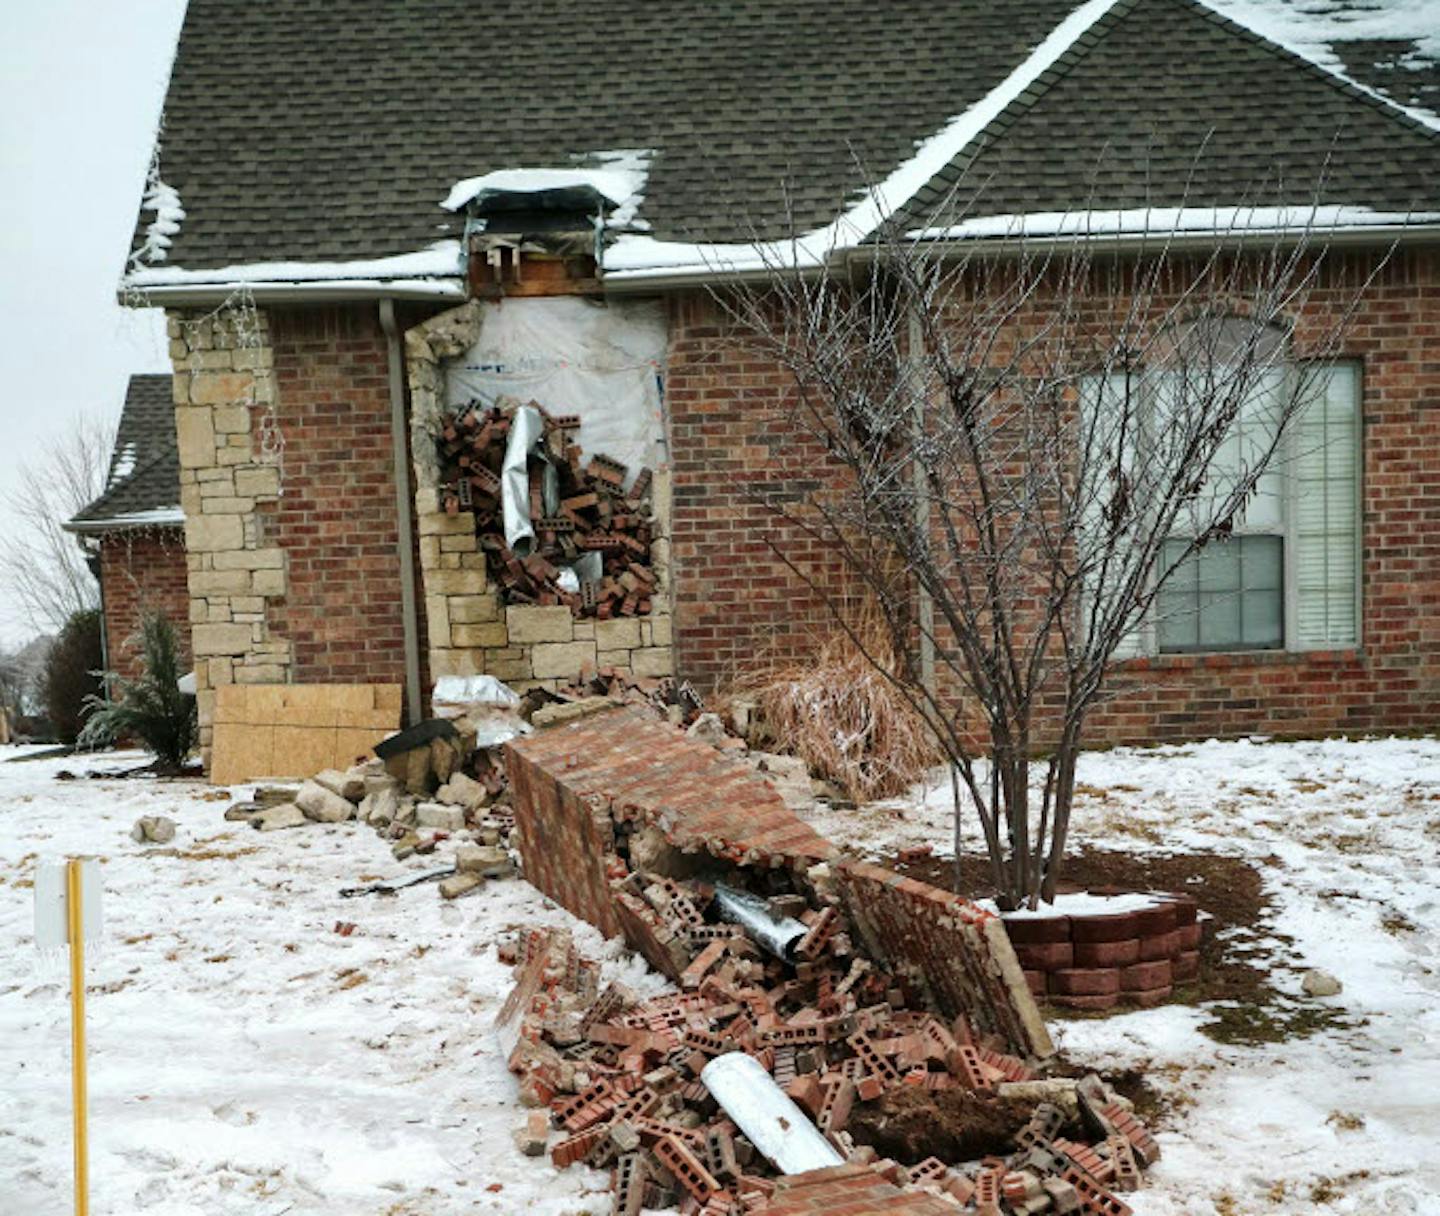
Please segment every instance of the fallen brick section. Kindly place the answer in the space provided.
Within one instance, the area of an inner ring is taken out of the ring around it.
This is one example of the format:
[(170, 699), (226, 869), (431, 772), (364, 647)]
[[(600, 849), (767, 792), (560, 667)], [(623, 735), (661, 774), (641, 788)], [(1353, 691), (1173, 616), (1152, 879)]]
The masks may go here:
[[(629, 867), (614, 851), (617, 824), (641, 824), (657, 828), (680, 854), (708, 856), (733, 865), (788, 869), (806, 875), (818, 862), (827, 864), (837, 897), (872, 958), (921, 988), (930, 1003), (948, 1016), (964, 1013), (978, 1031), (998, 1033), (1016, 1054), (1046, 1056), (1054, 1050), (1001, 921), (960, 898), (875, 866), (841, 860), (837, 849), (793, 814), (771, 784), (749, 767), (636, 708), (622, 707), (563, 722), (505, 745), (516, 822), (516, 835), (529, 880), (567, 909), (613, 936), (622, 935), (659, 970), (678, 981), (691, 961), (670, 929), (657, 921), (625, 883)], [(840, 929), (839, 916), (827, 910), (800, 949), (813, 951)]]

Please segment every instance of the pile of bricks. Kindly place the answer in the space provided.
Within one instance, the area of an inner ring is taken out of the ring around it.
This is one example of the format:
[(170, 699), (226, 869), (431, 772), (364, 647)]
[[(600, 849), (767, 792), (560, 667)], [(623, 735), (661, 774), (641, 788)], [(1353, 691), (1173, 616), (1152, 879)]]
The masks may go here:
[[(556, 1140), (539, 1109), (516, 1134), (524, 1152), (546, 1152), (558, 1169), (580, 1162), (611, 1171), (615, 1216), (678, 1205), (689, 1216), (790, 1216), (838, 1209), (852, 1216), (966, 1211), (998, 1216), (1053, 1212), (1124, 1216), (1131, 1210), (1116, 1194), (1138, 1188), (1141, 1169), (1159, 1157), (1155, 1140), (1130, 1110), (1094, 1075), (1072, 1086), (1077, 1121), (1043, 1100), (1016, 1135), (1012, 1153), (963, 1164), (928, 1158), (906, 1167), (853, 1140), (846, 1127), (856, 1107), (900, 1087), (999, 1093), (1036, 1080), (1036, 1071), (992, 1036), (977, 1035), (963, 1016), (947, 1021), (924, 1009), (912, 985), (857, 955), (834, 908), (801, 908), (803, 897), (782, 895), (771, 902), (777, 915), (798, 914), (807, 926), (793, 965), (765, 955), (738, 927), (709, 919), (707, 885), (636, 874), (625, 906), (648, 923), (681, 970), (678, 993), (641, 1001), (618, 983), (601, 987), (599, 965), (580, 955), (564, 930), (530, 930), (505, 947), (501, 955), (519, 968), (517, 983), (497, 1022), (526, 1105), (548, 1109)], [(749, 1053), (803, 1110), (847, 1165), (787, 1178), (777, 1172), (718, 1106), (699, 1076), (711, 1059), (734, 1050)]]
[[(476, 531), (491, 576), (507, 604), (568, 607), (575, 616), (601, 620), (649, 615), (658, 580), (651, 566), (651, 470), (642, 468), (627, 491), (628, 468), (599, 453), (587, 460), (572, 438), (580, 423), (575, 415), (552, 415), (533, 401), (543, 420), (543, 438), (528, 458), (528, 507), (535, 535), (533, 548), (522, 557), (506, 543), (501, 502), (501, 472), (517, 400), (504, 398), (490, 408), (471, 401), (445, 422), (438, 439), (440, 500), (447, 515), (473, 512)], [(566, 587), (560, 575), (591, 551), (600, 555), (603, 571), (600, 577)], [(546, 511), (546, 476), (553, 476), (558, 486), (558, 508)]]
[(1156, 1006), (1170, 999), (1176, 985), (1195, 981), (1199, 974), (1202, 928), (1193, 896), (1162, 893), (1149, 907), (1106, 913), (1006, 918), (1007, 929), (1031, 991), (1058, 1006), (1087, 1010), (1105, 1010), (1122, 1003), (1142, 1007)]

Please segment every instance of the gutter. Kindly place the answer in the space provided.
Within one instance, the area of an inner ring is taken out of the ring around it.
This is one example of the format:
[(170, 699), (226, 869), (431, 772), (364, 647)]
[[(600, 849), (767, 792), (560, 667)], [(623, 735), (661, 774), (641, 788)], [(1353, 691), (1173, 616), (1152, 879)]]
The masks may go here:
[(183, 515), (178, 514), (173, 517), (167, 517), (150, 520), (90, 521), (78, 520), (68, 520), (60, 524), (61, 529), (76, 535), (99, 535), (132, 531), (151, 530), (160, 528), (183, 529), (185, 522)]
[(407, 725), (413, 727), (422, 720), (418, 627), (413, 546), (414, 521), (406, 422), (404, 356), (392, 298), (382, 298), (378, 306), (381, 327), (386, 337), (388, 381), (390, 403), (392, 456), (394, 470), (397, 523), (397, 555), (401, 586), (403, 643), (406, 685)]
[[(1213, 250), (1217, 247), (1266, 248), (1308, 242), (1319, 248), (1343, 248), (1440, 245), (1440, 224), (1358, 226), (1336, 229), (1269, 229), (1174, 232), (1161, 228), (1147, 233), (1066, 233), (1049, 236), (947, 238), (913, 242), (916, 247), (946, 258), (974, 255), (1013, 257), (1045, 249), (1085, 246), (1090, 253), (1129, 255), (1163, 250), (1182, 253)], [(771, 282), (777, 273), (810, 278), (873, 262), (883, 254), (885, 245), (867, 244), (834, 250), (823, 263), (796, 270), (785, 266), (729, 271), (700, 266), (616, 271), (607, 274), (601, 269), (601, 280), (607, 294), (653, 294), (674, 289)]]
[(463, 302), (468, 296), (462, 278), (401, 280), (351, 279), (288, 281), (228, 281), (142, 286), (121, 284), (117, 292), (117, 301), (126, 306), (215, 305), (223, 303), (239, 291), (246, 291), (257, 304), (352, 301), (417, 300)]

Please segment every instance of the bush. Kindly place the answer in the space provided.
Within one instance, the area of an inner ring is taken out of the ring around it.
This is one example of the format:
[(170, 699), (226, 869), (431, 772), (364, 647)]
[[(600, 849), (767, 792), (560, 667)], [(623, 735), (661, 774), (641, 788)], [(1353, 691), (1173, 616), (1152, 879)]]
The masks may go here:
[(113, 671), (104, 673), (113, 695), (108, 699), (97, 694), (89, 697), (86, 707), (91, 713), (79, 740), (85, 746), (104, 746), (124, 737), (136, 738), (155, 754), (160, 767), (177, 772), (197, 741), (198, 731), (195, 696), (179, 691), (178, 682), (183, 674), (176, 631), (162, 612), (144, 614), (138, 638), (143, 657), (144, 672), (133, 681)]
[(101, 690), (100, 680), (97, 673), (103, 662), (101, 637), (102, 619), (98, 608), (75, 612), (57, 635), (45, 660), (42, 682), (46, 712), (60, 741), (68, 744), (76, 742), (89, 701)]

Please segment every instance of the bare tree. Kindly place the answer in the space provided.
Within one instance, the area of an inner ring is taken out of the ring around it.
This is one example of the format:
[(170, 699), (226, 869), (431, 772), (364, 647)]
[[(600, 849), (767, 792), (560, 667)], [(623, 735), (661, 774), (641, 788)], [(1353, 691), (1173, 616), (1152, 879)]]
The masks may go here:
[(115, 433), (114, 425), (92, 417), (80, 419), (47, 446), (36, 460), (22, 465), (17, 486), (5, 497), (11, 518), (9, 533), (0, 543), (0, 569), (25, 625), (40, 632), (57, 632), (74, 613), (99, 606), (99, 588), (86, 560), (94, 553), (94, 543), (65, 531), (62, 525), (103, 492)]
[[(844, 278), (808, 273), (772, 254), (763, 283), (716, 296), (746, 340), (793, 373), (794, 422), (824, 443), (842, 472), (839, 487), (771, 506), (809, 541), (835, 552), (884, 614), (901, 667), (887, 672), (927, 719), (952, 766), (958, 851), (962, 787), (984, 833), (993, 884), (1009, 908), (1054, 899), (1068, 834), (1078, 756), (1088, 716), (1101, 699), (1115, 661), (1155, 620), (1158, 596), (1179, 571), (1228, 537), (1266, 493), (1298, 421), (1320, 389), (1364, 282), (1345, 300), (1310, 309), (1328, 254), (1307, 232), (1263, 247), (1224, 238), (1208, 252), (1181, 253), (1171, 232), (1129, 256), (1102, 253), (1089, 239), (1028, 243), (1005, 257), (976, 249), (940, 253), (928, 242), (892, 234), (878, 241)], [(778, 541), (775, 552), (847, 625), (846, 605)], [(1044, 779), (1032, 793), (1032, 765), (1041, 763)]]

